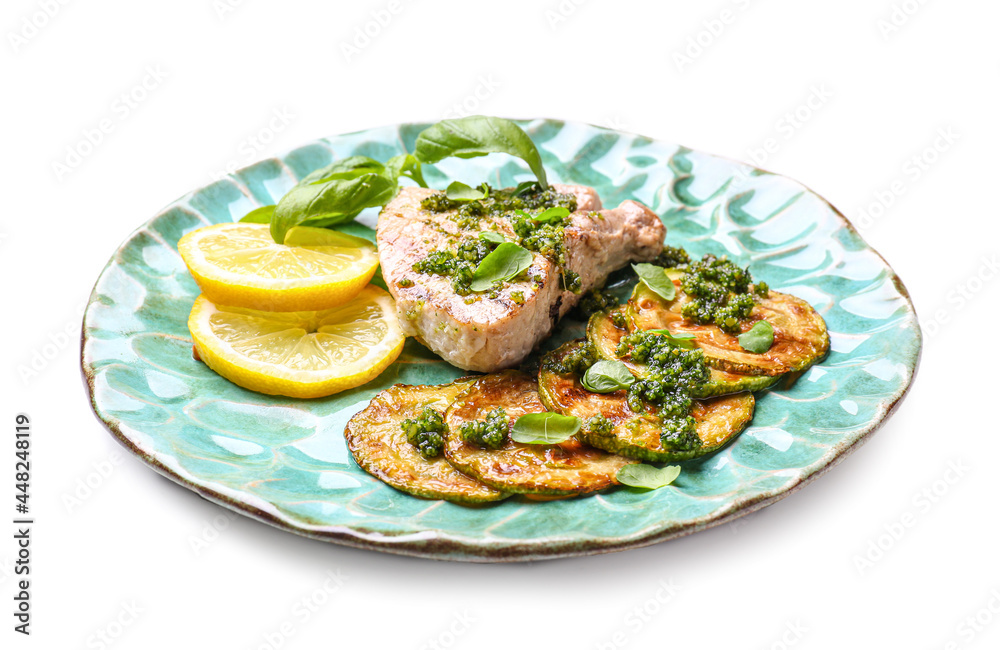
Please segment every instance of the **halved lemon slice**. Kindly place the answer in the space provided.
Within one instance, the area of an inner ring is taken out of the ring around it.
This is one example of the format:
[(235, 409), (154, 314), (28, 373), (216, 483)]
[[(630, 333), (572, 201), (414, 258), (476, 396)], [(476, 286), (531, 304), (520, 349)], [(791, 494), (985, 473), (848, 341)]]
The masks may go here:
[(344, 304), (359, 293), (370, 281), (378, 265), (375, 246), (369, 241), (339, 232), (321, 228), (297, 227), (290, 230), (283, 245), (273, 242), (268, 224), (226, 223), (205, 227), (184, 235), (178, 243), (178, 251), (206, 298), (217, 304), (276, 311), (319, 310)]
[(257, 392), (301, 398), (321, 397), (362, 385), (377, 376), (399, 356), (405, 339), (398, 323), (392, 298), (380, 288), (368, 285), (348, 305), (320, 311), (272, 312), (216, 305), (203, 295), (195, 301), (188, 323), (198, 356), (214, 371), (238, 385)]

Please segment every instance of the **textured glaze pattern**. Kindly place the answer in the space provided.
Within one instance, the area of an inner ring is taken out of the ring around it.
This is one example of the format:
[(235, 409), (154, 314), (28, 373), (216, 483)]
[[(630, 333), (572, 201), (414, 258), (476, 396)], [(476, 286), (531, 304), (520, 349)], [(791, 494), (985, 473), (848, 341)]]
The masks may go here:
[[(753, 424), (732, 444), (708, 458), (687, 462), (674, 486), (649, 493), (623, 489), (569, 501), (531, 502), (516, 498), (477, 508), (419, 499), (394, 490), (361, 470), (351, 459), (343, 436), (344, 424), (380, 390), (396, 383), (441, 383), (462, 375), (410, 339), (399, 360), (371, 384), (327, 398), (305, 401), (264, 396), (236, 387), (193, 359), (186, 318), (198, 291), (175, 249), (180, 236), (196, 227), (235, 220), (260, 205), (273, 203), (301, 177), (337, 157), (359, 154), (384, 159), (412, 147), (421, 123), (387, 127), (322, 140), (259, 163), (180, 198), (128, 237), (99, 276), (84, 319), (82, 363), (95, 411), (117, 438), (151, 466), (210, 499), (294, 532), (344, 544), (444, 559), (510, 561), (602, 552), (647, 544), (719, 523), (779, 499), (829, 467), (876, 428), (905, 394), (919, 363), (920, 335), (912, 305), (894, 272), (824, 200), (792, 180), (678, 146), (582, 124), (540, 120), (523, 123), (540, 149), (551, 180), (595, 186), (607, 206), (631, 198), (648, 204), (668, 225), (667, 243), (684, 245), (694, 255), (727, 253), (776, 290), (797, 295), (814, 305), (829, 325), (832, 347), (828, 360), (810, 370), (791, 388), (760, 396)], [(497, 186), (510, 186), (531, 176), (510, 158), (492, 156), (467, 160), (448, 159), (424, 172), (430, 185), (443, 188), (452, 178), (473, 184), (485, 178)], [(584, 324), (566, 320), (547, 348), (583, 335)], [(373, 238), (372, 229), (357, 225), (351, 233)], [(363, 214), (361, 221), (374, 226), (374, 214)]]

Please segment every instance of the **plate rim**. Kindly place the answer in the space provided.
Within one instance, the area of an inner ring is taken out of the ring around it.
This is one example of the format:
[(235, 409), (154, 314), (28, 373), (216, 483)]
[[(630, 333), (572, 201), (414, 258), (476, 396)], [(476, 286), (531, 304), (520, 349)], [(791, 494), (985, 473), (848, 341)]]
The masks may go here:
[[(416, 533), (391, 534), (366, 530), (360, 526), (304, 526), (281, 517), (250, 502), (263, 500), (244, 492), (242, 501), (208, 486), (190, 480), (142, 449), (121, 429), (120, 420), (109, 415), (102, 416), (95, 397), (95, 370), (87, 357), (87, 318), (93, 304), (98, 301), (97, 286), (116, 258), (113, 254), (98, 275), (81, 319), (80, 368), (91, 412), (119, 444), (161, 475), (218, 505), (271, 526), (308, 538), (350, 547), (428, 559), (486, 563), (521, 562), (603, 554), (648, 546), (723, 525), (775, 503), (797, 492), (838, 465), (870, 439), (898, 409), (908, 394), (918, 374), (923, 352), (923, 332), (910, 294), (902, 280), (883, 255), (868, 243), (847, 216), (823, 196), (796, 179), (730, 158), (701, 151), (651, 137), (578, 121), (546, 118), (518, 119), (519, 123), (549, 123), (577, 125), (612, 133), (644, 138), (657, 143), (678, 147), (796, 183), (824, 203), (849, 231), (884, 264), (896, 289), (905, 300), (906, 309), (913, 323), (915, 352), (903, 362), (911, 369), (906, 383), (881, 401), (873, 418), (852, 441), (843, 440), (830, 447), (831, 457), (821, 466), (810, 471), (806, 469), (791, 484), (766, 490), (752, 497), (737, 497), (712, 513), (672, 525), (653, 525), (633, 534), (607, 538), (563, 539), (551, 536), (516, 542), (466, 537), (438, 530)], [(240, 168), (220, 179), (186, 192), (130, 233), (115, 250), (117, 252), (151, 221), (179, 202), (223, 180), (239, 181), (236, 175), (252, 167), (272, 161), (287, 168), (283, 158), (293, 151), (315, 144), (329, 145), (330, 139), (390, 128), (422, 125), (426, 122), (398, 122), (310, 140)]]

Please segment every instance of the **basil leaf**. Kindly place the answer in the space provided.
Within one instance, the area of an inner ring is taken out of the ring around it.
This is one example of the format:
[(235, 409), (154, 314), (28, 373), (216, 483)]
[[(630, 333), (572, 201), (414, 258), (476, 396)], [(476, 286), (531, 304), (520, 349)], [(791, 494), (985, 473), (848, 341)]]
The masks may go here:
[(754, 325), (750, 330), (738, 336), (739, 343), (744, 350), (754, 353), (762, 353), (768, 351), (772, 345), (774, 340), (774, 330), (772, 325), (766, 320), (761, 320)]
[(386, 173), (398, 182), (399, 176), (404, 176), (414, 181), (418, 186), (426, 188), (427, 185), (422, 175), (421, 163), (416, 157), (411, 154), (400, 154), (389, 159), (385, 164)]
[(519, 196), (529, 190), (538, 185), (538, 181), (523, 181), (517, 185), (513, 193), (513, 196)]
[(449, 157), (468, 158), (484, 156), (490, 153), (504, 153), (523, 159), (535, 175), (542, 189), (549, 189), (540, 154), (528, 135), (513, 122), (500, 118), (477, 115), (456, 119), (443, 120), (423, 130), (416, 139), (415, 155), (422, 163), (435, 163)]
[(308, 225), (317, 226), (321, 219), (324, 227), (351, 220), (365, 208), (385, 205), (395, 194), (397, 189), (397, 181), (382, 173), (365, 173), (353, 178), (334, 178), (294, 187), (277, 204), (270, 225), (272, 238), (279, 243), (283, 243), (285, 235), (290, 228), (308, 221)]
[(533, 220), (540, 223), (545, 223), (555, 221), (559, 221), (568, 216), (569, 216), (570, 212), (566, 207), (557, 206), (545, 210), (537, 215), (532, 216)]
[(666, 329), (655, 329), (653, 330), (647, 330), (648, 332), (667, 337), (671, 342), (679, 347), (687, 349), (692, 349), (695, 347), (693, 340), (697, 337), (693, 334), (687, 333), (673, 333)]
[[(343, 215), (335, 214), (333, 215), (322, 216), (307, 219), (297, 225), (317, 228), (330, 228), (350, 222), (356, 215)], [(286, 234), (286, 243), (287, 241), (287, 232)]]
[(657, 489), (669, 485), (679, 476), (681, 471), (679, 466), (668, 466), (661, 469), (647, 464), (630, 464), (618, 470), (616, 477), (621, 484), (633, 487), (647, 489)]
[(646, 263), (634, 264), (632, 266), (642, 282), (655, 293), (667, 301), (673, 300), (676, 294), (676, 289), (674, 284), (666, 274), (664, 268)]
[(242, 223), (251, 223), (266, 224), (270, 222), (275, 209), (275, 205), (266, 205), (253, 210), (242, 217), (239, 221)]
[(312, 172), (303, 178), (298, 184), (300, 186), (313, 184), (338, 179), (342, 180), (356, 178), (368, 173), (382, 173), (386, 170), (383, 164), (367, 156), (351, 156), (346, 158), (340, 159)]
[(498, 245), (506, 242), (507, 241), (503, 235), (497, 232), (491, 231), (484, 231), (479, 234), (479, 239), (489, 243)]
[(556, 444), (566, 441), (578, 432), (582, 425), (581, 418), (566, 416), (551, 412), (525, 414), (516, 420), (511, 430), (511, 439), (522, 444)]
[(610, 393), (630, 386), (635, 382), (635, 378), (628, 369), (621, 361), (613, 360), (599, 360), (586, 371), (582, 379), (581, 383), (586, 390), (595, 393)]
[(477, 200), (486, 198), (486, 193), (480, 189), (474, 188), (458, 181), (453, 181), (447, 188), (445, 193), (448, 199), (459, 201), (466, 201)]
[(476, 292), (489, 290), (495, 281), (505, 281), (511, 279), (531, 266), (533, 259), (532, 253), (518, 245), (511, 242), (504, 242), (485, 257), (480, 263), (473, 275), (471, 289)]

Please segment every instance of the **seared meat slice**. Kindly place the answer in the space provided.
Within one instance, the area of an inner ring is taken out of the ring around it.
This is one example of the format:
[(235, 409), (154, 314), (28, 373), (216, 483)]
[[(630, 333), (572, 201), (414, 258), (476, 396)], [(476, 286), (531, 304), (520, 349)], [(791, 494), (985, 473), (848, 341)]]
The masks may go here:
[[(565, 230), (566, 267), (580, 276), (581, 288), (577, 294), (563, 289), (560, 268), (544, 256), (536, 252), (527, 279), (509, 283), (492, 299), (487, 293), (457, 295), (448, 277), (414, 272), (413, 265), (437, 250), (455, 250), (462, 237), (476, 237), (481, 230), (464, 230), (455, 222), (453, 212), (435, 213), (421, 209), (421, 201), (436, 191), (406, 186), (380, 213), (377, 229), (377, 243), (383, 277), (396, 302), (399, 319), (404, 332), (415, 337), (447, 361), (463, 369), (488, 372), (517, 365), (550, 332), (554, 324), (579, 301), (581, 294), (605, 281), (608, 274), (632, 261), (650, 261), (662, 250), (666, 228), (657, 215), (640, 203), (625, 200), (618, 208), (602, 210), (600, 199), (592, 188), (574, 185), (553, 185), (555, 192), (576, 195), (577, 208)], [(479, 227), (501, 231), (509, 241), (519, 241), (507, 218), (484, 218)]]

